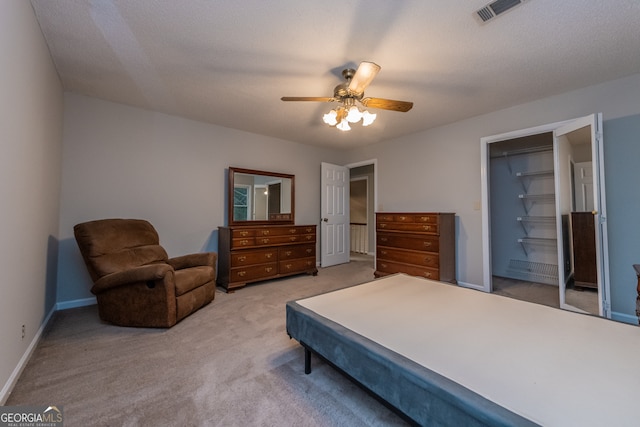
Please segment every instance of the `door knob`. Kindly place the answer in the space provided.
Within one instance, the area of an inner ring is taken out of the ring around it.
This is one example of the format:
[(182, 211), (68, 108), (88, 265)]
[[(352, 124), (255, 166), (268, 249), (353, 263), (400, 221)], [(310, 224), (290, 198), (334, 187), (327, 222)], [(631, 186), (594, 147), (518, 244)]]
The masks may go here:
[(328, 218), (322, 218), (322, 221), (327, 222), (328, 222)]

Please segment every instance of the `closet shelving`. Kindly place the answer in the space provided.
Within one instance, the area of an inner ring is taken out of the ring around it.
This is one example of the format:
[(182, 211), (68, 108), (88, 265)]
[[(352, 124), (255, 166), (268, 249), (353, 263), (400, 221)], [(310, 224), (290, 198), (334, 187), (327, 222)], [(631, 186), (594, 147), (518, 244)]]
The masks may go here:
[(509, 269), (525, 274), (533, 279), (542, 278), (553, 281), (557, 276), (557, 265), (550, 264), (545, 262), (536, 262), (537, 257), (531, 255), (536, 251), (548, 252), (557, 250), (557, 239), (548, 236), (548, 230), (553, 230), (556, 223), (556, 215), (549, 215), (552, 208), (543, 205), (554, 205), (556, 195), (552, 192), (540, 191), (540, 188), (547, 189), (549, 187), (533, 184), (543, 179), (553, 179), (555, 172), (551, 169), (536, 170), (536, 165), (527, 170), (527, 162), (515, 161), (511, 162), (512, 156), (532, 155), (538, 153), (548, 153), (552, 151), (552, 146), (547, 146), (535, 147), (506, 151), (502, 153), (506, 160), (509, 172), (520, 182), (522, 190), (517, 196), (522, 205), (524, 215), (515, 217), (521, 227), (524, 235), (516, 238), (527, 259), (523, 260), (510, 260)]

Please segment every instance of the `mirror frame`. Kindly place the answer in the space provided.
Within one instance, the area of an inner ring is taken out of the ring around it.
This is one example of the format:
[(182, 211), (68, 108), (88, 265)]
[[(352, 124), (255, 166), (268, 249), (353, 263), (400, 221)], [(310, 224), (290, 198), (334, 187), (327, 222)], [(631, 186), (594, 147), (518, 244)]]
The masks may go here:
[[(253, 225), (289, 225), (294, 224), (295, 218), (295, 175), (274, 172), (240, 168), (236, 167), (229, 167), (228, 174), (228, 189), (227, 193), (228, 199), (228, 225), (233, 226), (244, 225), (248, 226)], [(237, 173), (252, 175), (256, 175), (280, 178), (287, 178), (291, 180), (291, 212), (288, 214), (282, 214), (282, 219), (264, 220), (235, 220), (233, 216), (234, 208), (233, 202), (234, 186), (234, 178)]]

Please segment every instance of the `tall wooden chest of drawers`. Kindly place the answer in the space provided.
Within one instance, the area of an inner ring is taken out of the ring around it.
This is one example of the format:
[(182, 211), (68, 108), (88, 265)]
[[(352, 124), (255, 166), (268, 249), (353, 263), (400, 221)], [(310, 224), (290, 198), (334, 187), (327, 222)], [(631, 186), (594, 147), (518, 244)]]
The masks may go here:
[(376, 266), (375, 277), (379, 277), (400, 272), (415, 276), (420, 276), (435, 280), (456, 283), (455, 240), (455, 214), (451, 213), (376, 213)]
[(218, 264), (218, 272), (217, 284), (223, 287), (228, 291), (243, 287), (248, 283), (303, 273), (316, 275), (318, 271), (316, 265), (316, 225), (268, 225), (266, 226), (241, 226), (219, 227)]

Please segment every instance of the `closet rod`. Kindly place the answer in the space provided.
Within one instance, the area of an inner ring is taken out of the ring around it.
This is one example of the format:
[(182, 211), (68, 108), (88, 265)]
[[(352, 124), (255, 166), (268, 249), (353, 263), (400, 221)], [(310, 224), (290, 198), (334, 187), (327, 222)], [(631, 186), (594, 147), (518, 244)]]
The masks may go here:
[(547, 146), (542, 146), (525, 148), (509, 150), (497, 152), (494, 155), (492, 152), (491, 158), (504, 157), (512, 156), (517, 155), (530, 154), (539, 152), (552, 151), (553, 149), (553, 145), (545, 145)]

